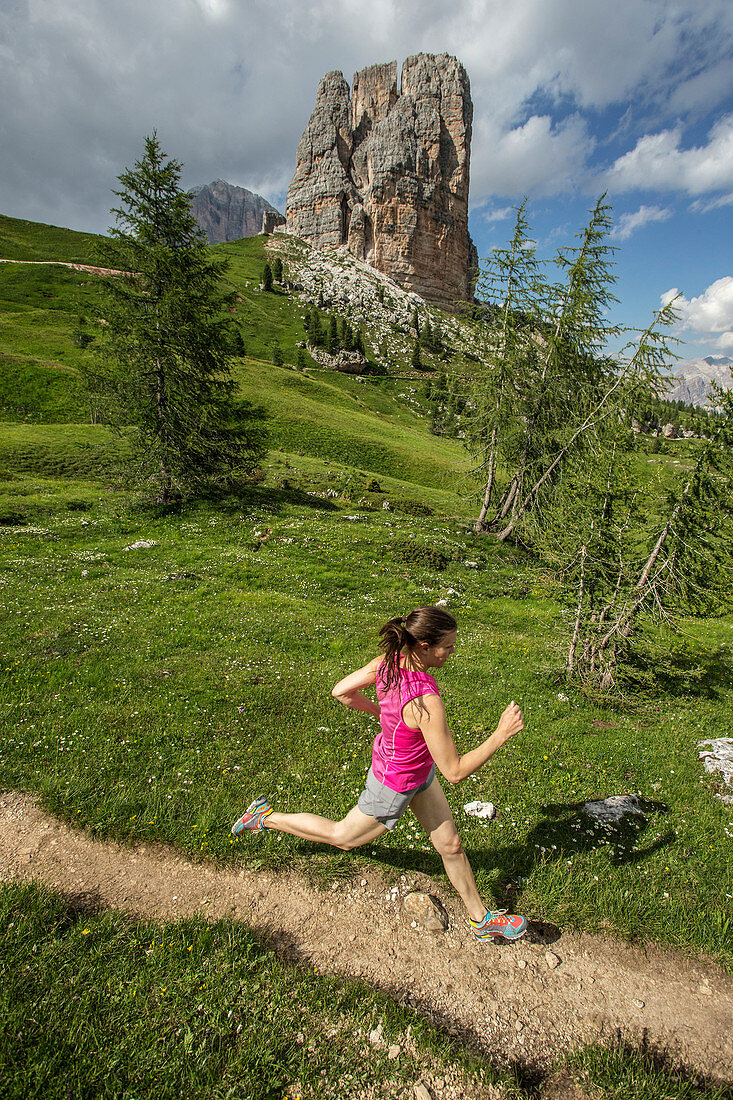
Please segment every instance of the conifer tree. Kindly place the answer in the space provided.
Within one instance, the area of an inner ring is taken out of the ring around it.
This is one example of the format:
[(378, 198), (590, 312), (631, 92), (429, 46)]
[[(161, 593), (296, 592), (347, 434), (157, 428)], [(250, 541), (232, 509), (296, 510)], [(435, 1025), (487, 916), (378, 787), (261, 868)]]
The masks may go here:
[(262, 282), (264, 291), (269, 292), (273, 290), (273, 274), (269, 262), (266, 262), (263, 269), (263, 275)]
[(516, 458), (522, 424), (526, 419), (536, 379), (536, 349), (532, 339), (533, 326), (539, 330), (543, 316), (542, 303), (546, 290), (541, 277), (525, 213), (526, 200), (518, 207), (513, 237), (507, 249), (493, 249), (491, 261), (480, 274), (475, 292), (489, 308), (476, 326), (476, 341), (480, 354), (470, 381), (475, 412), (468, 425), (467, 444), (479, 461), (477, 471), (484, 476), (483, 499), (475, 527), (478, 534), (488, 527), (487, 516), (494, 499), (497, 464), (501, 453), (509, 464)]
[(117, 217), (107, 252), (108, 265), (126, 273), (103, 280), (104, 308), (104, 347), (87, 377), (102, 421), (127, 434), (130, 438), (137, 476), (153, 487), (157, 502), (169, 503), (211, 484), (229, 484), (258, 465), (265, 447), (264, 413), (238, 398), (231, 373), (232, 321), (227, 311), (234, 297), (221, 288), (227, 262), (213, 259), (192, 213), (189, 198), (180, 187), (181, 164), (162, 152), (155, 133), (146, 139), (144, 157), (120, 175), (119, 206), (111, 211)]
[(422, 363), (420, 351), (420, 344), (419, 339), (415, 339), (413, 346), (411, 357), (411, 365), (413, 369), (422, 369)]
[(279, 256), (275, 256), (272, 262), (271, 268), (273, 280), (278, 283), (282, 282), (283, 272), (283, 267), (281, 258)]
[(329, 323), (328, 334), (326, 340), (326, 350), (331, 355), (336, 355), (340, 348), (336, 317), (331, 315)]

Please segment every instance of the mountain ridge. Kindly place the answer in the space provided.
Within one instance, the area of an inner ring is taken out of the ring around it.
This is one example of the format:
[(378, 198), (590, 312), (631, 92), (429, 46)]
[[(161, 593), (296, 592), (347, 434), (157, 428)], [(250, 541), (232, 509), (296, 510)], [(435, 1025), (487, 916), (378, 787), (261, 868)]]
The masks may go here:
[(260, 195), (247, 189), (218, 178), (208, 184), (198, 185), (188, 190), (194, 215), (210, 244), (223, 243), (257, 235), (262, 231), (264, 213), (275, 215), (275, 224), (283, 224), (285, 220), (282, 214), (270, 203)]

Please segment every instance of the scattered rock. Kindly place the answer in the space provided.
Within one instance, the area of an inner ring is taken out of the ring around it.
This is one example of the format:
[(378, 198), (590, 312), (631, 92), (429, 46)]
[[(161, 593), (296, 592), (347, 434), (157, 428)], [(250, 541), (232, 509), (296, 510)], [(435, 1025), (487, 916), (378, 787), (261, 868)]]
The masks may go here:
[(420, 892), (413, 892), (406, 895), (403, 901), (404, 910), (415, 926), (428, 932), (435, 933), (446, 931), (448, 926), (448, 916), (443, 906), (438, 899), (433, 896)]
[(425, 1085), (421, 1081), (414, 1086), (414, 1092), (415, 1100), (433, 1100), (433, 1097)]
[(634, 1006), (638, 1009), (642, 1009), (646, 1006), (644, 1001), (639, 999), (635, 999), (633, 1002)]
[(593, 801), (584, 803), (581, 808), (581, 813), (594, 820), (603, 823), (613, 823), (618, 822), (627, 814), (643, 816), (640, 800), (636, 795), (620, 795), (609, 797), (603, 800)]
[(523, 969), (525, 969), (527, 965), (526, 961), (522, 959), (518, 959), (516, 964), (518, 968)]
[(158, 543), (154, 540), (139, 540), (125, 547), (124, 550), (145, 549), (153, 547)]
[(388, 1049), (387, 1055), (388, 1059), (393, 1060), (398, 1058), (401, 1052), (401, 1048), (397, 1045), (391, 1045)]
[(378, 1047), (384, 1045), (383, 1034), (383, 1025), (379, 1022), (378, 1027), (369, 1032), (369, 1042), (374, 1046)]
[[(718, 773), (722, 776), (726, 788), (733, 788), (733, 738), (717, 738), (698, 742), (699, 755), (703, 762), (704, 768), (709, 774)], [(721, 794), (719, 796), (724, 802), (733, 803), (733, 795)]]
[(473, 801), (464, 805), (464, 812), (471, 816), (484, 819), (491, 820), (496, 816), (496, 810), (494, 804), (490, 802)]
[(553, 970), (559, 966), (561, 961), (559, 957), (551, 951), (547, 951), (545, 954), (545, 959), (548, 969)]

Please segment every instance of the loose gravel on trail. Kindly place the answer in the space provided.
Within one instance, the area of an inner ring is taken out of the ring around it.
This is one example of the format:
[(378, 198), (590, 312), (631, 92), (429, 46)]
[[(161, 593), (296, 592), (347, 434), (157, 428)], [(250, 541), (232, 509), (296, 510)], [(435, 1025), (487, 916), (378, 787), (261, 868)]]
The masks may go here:
[[(0, 796), (0, 880), (31, 879), (89, 903), (159, 920), (175, 920), (194, 915), (241, 920), (263, 935), (276, 950), (326, 971), (360, 979), (410, 1005), (452, 1033), (464, 1037), (500, 1064), (517, 1063), (546, 1069), (566, 1051), (590, 1041), (616, 1038), (666, 1052), (673, 1061), (713, 1081), (733, 1082), (733, 979), (714, 963), (649, 946), (638, 946), (532, 923), (527, 937), (514, 944), (474, 942), (455, 898), (425, 876), (410, 873), (391, 886), (372, 870), (318, 892), (299, 877), (240, 870), (220, 870), (204, 863), (191, 863), (173, 849), (147, 845), (126, 846), (98, 841), (48, 815), (30, 796), (10, 791)], [(423, 932), (404, 907), (403, 896), (417, 889), (438, 897), (449, 915), (448, 932)]]

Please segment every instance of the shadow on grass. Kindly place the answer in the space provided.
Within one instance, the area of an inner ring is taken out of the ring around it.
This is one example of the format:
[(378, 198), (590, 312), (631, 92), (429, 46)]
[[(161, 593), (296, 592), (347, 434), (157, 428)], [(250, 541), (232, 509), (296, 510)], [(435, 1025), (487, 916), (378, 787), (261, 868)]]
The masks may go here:
[(727, 646), (720, 646), (713, 650), (704, 652), (681, 646), (663, 652), (654, 650), (642, 651), (629, 655), (626, 659), (624, 671), (625, 680), (633, 689), (634, 695), (645, 694), (655, 697), (661, 695), (665, 696), (717, 700), (733, 678), (733, 662)]
[(236, 490), (228, 489), (210, 490), (186, 501), (174, 501), (169, 503), (143, 502), (137, 505), (136, 510), (141, 514), (157, 519), (172, 516), (194, 515), (203, 506), (213, 506), (220, 512), (234, 514), (255, 510), (266, 512), (274, 516), (279, 515), (286, 506), (301, 506), (319, 511), (332, 512), (338, 510), (338, 506), (331, 500), (320, 497), (294, 486), (288, 489), (265, 487), (247, 484)]
[(638, 799), (640, 813), (626, 813), (616, 821), (597, 821), (583, 810), (588, 801), (545, 805), (541, 808), (544, 816), (529, 833), (524, 843), (505, 846), (488, 853), (488, 864), (499, 869), (495, 887), (499, 896), (510, 903), (521, 894), (523, 883), (531, 874), (537, 864), (548, 860), (565, 861), (583, 853), (589, 853), (600, 848), (606, 850), (612, 867), (638, 864), (656, 852), (673, 844), (677, 838), (671, 829), (651, 843), (640, 847), (640, 840), (649, 827), (649, 817), (667, 813), (668, 807), (662, 803)]
[[(616, 867), (640, 863), (656, 852), (672, 845), (677, 838), (671, 829), (651, 843), (639, 847), (639, 842), (649, 827), (649, 817), (666, 814), (668, 807), (662, 803), (639, 798), (638, 803), (641, 813), (626, 813), (618, 821), (605, 823), (594, 820), (583, 811), (584, 802), (545, 805), (541, 808), (544, 815), (522, 842), (504, 846), (480, 847), (473, 845), (467, 851), (474, 869), (494, 870), (495, 876), (494, 890), (500, 905), (513, 908), (522, 892), (524, 881), (530, 876), (536, 865), (550, 860), (559, 862), (600, 848), (607, 851), (610, 865)], [(371, 858), (376, 862), (393, 867), (403, 872), (418, 872), (433, 877), (442, 872), (442, 861), (436, 852), (382, 847), (376, 842)], [(553, 942), (554, 926), (537, 926), (538, 942)]]

